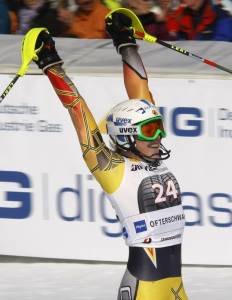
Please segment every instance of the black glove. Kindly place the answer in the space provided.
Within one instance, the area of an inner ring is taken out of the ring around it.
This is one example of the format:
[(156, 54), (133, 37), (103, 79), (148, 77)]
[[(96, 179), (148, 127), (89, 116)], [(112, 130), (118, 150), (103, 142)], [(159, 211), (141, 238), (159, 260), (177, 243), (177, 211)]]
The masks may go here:
[(55, 47), (55, 43), (50, 34), (44, 31), (42, 31), (39, 35), (36, 42), (35, 49), (39, 49), (42, 44), (42, 48), (36, 53), (38, 58), (38, 60), (34, 60), (34, 61), (38, 66), (45, 73), (48, 68), (52, 66), (57, 65), (63, 64), (62, 60), (59, 56), (57, 52)]
[(132, 23), (131, 19), (125, 15), (121, 13), (114, 12), (105, 20), (106, 26), (106, 30), (112, 39), (115, 47), (116, 47), (118, 53), (120, 53), (120, 49), (123, 47), (128, 46), (133, 46), (137, 47), (135, 37), (134, 39), (133, 33), (133, 29), (129, 28), (130, 26), (131, 28)]

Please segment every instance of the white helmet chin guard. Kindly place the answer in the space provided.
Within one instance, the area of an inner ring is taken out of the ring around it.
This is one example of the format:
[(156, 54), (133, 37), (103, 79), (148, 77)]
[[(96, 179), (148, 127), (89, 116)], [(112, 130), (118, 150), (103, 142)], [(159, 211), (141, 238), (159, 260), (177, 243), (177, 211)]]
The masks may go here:
[(130, 99), (132, 100), (127, 100), (120, 103), (114, 107), (112, 109), (108, 114), (106, 121), (107, 127), (107, 131), (113, 142), (123, 149), (126, 150), (126, 149), (131, 150), (131, 144), (134, 140), (133, 136), (138, 135), (137, 126), (133, 126), (140, 122), (153, 118), (158, 117), (156, 118), (163, 119), (158, 111), (157, 107), (147, 100), (143, 99)]

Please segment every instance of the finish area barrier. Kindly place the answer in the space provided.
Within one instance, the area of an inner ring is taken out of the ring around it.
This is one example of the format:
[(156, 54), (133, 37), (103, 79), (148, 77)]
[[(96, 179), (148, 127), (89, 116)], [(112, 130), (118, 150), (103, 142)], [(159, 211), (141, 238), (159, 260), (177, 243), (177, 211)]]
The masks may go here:
[[(0, 254), (11, 255), (90, 260), (115, 261), (126, 261), (128, 252), (123, 240), (120, 226), (110, 205), (108, 198), (89, 172), (83, 161), (77, 136), (68, 113), (59, 101), (46, 76), (38, 75), (22, 77), (0, 105), (0, 137), (1, 143), (0, 168)], [(232, 192), (231, 177), (232, 121), (231, 80), (207, 79), (180, 79), (150, 78), (149, 85), (164, 118), (168, 136), (163, 142), (167, 149), (171, 149), (171, 158), (165, 162), (178, 179), (180, 183), (186, 219), (183, 247), (183, 264), (232, 265)], [(82, 76), (70, 75), (82, 95), (86, 100), (98, 123), (102, 124), (106, 114), (117, 103), (127, 99), (122, 78), (111, 76)], [(13, 77), (7, 75), (0, 75), (2, 88), (6, 86)]]

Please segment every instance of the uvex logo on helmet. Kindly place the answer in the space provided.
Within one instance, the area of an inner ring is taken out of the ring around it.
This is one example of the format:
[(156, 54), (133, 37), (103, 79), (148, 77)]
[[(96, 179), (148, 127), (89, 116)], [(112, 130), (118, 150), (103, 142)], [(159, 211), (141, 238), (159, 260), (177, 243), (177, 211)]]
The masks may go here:
[(120, 129), (119, 127), (119, 132), (123, 134), (123, 133), (125, 134), (129, 134), (127, 133), (131, 134), (136, 135), (138, 132), (136, 127), (121, 127)]

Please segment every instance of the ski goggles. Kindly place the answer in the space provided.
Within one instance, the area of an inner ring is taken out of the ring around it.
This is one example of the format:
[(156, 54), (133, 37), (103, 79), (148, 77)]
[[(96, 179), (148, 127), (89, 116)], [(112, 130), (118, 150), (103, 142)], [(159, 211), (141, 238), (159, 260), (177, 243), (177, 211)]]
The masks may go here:
[(156, 116), (156, 117), (140, 122), (136, 124), (137, 128), (138, 128), (137, 139), (141, 141), (153, 141), (157, 139), (159, 137), (163, 138), (166, 137), (166, 133), (164, 129), (163, 124), (162, 117), (160, 116)]

